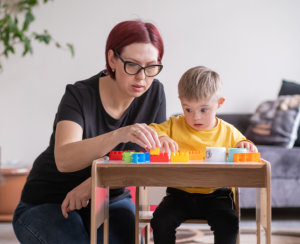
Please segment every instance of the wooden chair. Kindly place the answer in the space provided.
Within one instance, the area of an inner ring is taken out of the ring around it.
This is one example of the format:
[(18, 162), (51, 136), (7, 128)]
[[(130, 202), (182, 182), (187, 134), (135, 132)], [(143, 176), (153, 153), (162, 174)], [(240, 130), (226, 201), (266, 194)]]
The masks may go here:
[[(139, 240), (139, 243), (141, 243), (142, 234), (141, 233), (144, 229), (144, 244), (148, 244), (150, 240), (150, 222), (153, 213), (150, 209), (150, 205), (153, 204), (158, 205), (160, 201), (165, 195), (166, 187), (136, 187), (135, 197), (136, 211), (136, 240)], [(240, 220), (239, 196), (239, 189), (234, 187), (234, 199), (236, 208), (236, 212), (239, 219)], [(183, 223), (200, 224), (207, 224), (207, 220), (188, 220)], [(151, 201), (148, 195), (151, 195), (151, 190), (156, 196), (156, 201)], [(240, 242), (239, 234), (238, 233), (237, 242), (235, 243), (239, 244)]]

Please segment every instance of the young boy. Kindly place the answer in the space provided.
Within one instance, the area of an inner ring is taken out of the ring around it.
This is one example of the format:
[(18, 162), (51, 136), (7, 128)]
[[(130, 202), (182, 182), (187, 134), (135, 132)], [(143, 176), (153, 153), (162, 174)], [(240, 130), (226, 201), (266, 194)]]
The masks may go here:
[[(236, 147), (245, 148), (249, 151), (256, 152), (257, 150), (254, 144), (247, 140), (235, 127), (224, 121), (216, 117), (217, 110), (224, 103), (225, 98), (221, 96), (221, 81), (217, 73), (203, 66), (199, 66), (190, 69), (184, 73), (179, 82), (178, 87), (179, 96), (184, 114), (176, 117), (171, 117), (165, 123), (149, 125), (157, 131), (161, 144), (161, 150), (169, 152), (184, 151), (201, 151), (205, 153), (205, 147), (224, 147), (229, 148)], [(175, 188), (167, 187), (167, 194), (154, 212), (151, 222), (155, 244), (174, 244), (176, 229), (181, 223), (188, 219), (207, 219), (209, 225), (214, 233), (215, 244), (235, 244), (239, 227), (238, 218), (234, 209), (233, 194), (231, 190), (226, 188), (187, 187)]]

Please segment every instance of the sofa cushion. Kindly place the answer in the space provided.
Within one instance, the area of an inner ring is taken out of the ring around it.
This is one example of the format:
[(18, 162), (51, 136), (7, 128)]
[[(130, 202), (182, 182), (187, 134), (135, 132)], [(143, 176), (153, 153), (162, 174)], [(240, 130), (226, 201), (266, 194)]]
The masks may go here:
[(285, 179), (299, 179), (300, 173), (300, 148), (296, 147), (289, 149), (277, 146), (258, 145), (258, 150), (261, 154), (261, 157), (271, 163), (271, 168), (272, 178)]
[(265, 145), (276, 145), (285, 147), (292, 148), (294, 144), (297, 137), (297, 132), (300, 122), (300, 111), (299, 107), (300, 103), (300, 95), (295, 95), (293, 96), (279, 96), (277, 100), (271, 101), (267, 101), (260, 104), (256, 111), (250, 119), (250, 125), (246, 131), (245, 136), (256, 144)]
[[(272, 208), (300, 208), (300, 179), (273, 179), (272, 177), (271, 184), (271, 192), (272, 204)], [(256, 208), (256, 188), (240, 188), (240, 208)]]
[[(293, 95), (300, 94), (300, 85), (299, 83), (283, 80), (282, 83), (278, 96), (285, 95)], [(300, 147), (300, 126), (298, 129), (298, 135), (296, 140), (294, 146)]]

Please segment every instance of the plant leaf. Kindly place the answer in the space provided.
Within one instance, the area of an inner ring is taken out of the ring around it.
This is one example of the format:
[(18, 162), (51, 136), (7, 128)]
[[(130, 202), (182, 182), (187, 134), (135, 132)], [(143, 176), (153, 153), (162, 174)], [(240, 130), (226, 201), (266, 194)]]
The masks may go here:
[(69, 49), (69, 50), (71, 53), (72, 57), (76, 56), (75, 55), (75, 53), (73, 45), (69, 43), (66, 43), (66, 45)]
[(34, 32), (33, 34), (35, 39), (46, 44), (49, 44), (52, 38), (50, 34), (45, 30), (43, 34), (39, 34)]
[(27, 37), (25, 37), (23, 42), (24, 46), (24, 50), (22, 54), (22, 56), (25, 56), (28, 52), (32, 53), (32, 51), (31, 40)]
[(35, 18), (32, 13), (31, 11), (28, 11), (25, 16), (25, 19), (23, 25), (23, 29), (21, 30), (25, 31), (27, 30), (31, 22), (33, 22)]

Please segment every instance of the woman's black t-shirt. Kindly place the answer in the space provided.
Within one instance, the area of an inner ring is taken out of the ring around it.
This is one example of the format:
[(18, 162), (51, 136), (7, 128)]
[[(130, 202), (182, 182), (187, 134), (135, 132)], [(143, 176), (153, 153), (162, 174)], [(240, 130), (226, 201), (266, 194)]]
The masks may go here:
[[(160, 123), (166, 120), (166, 101), (163, 86), (158, 80), (154, 80), (151, 86), (142, 96), (135, 98), (131, 104), (120, 119), (114, 119), (106, 112), (102, 104), (99, 94), (99, 77), (106, 76), (104, 71), (86, 80), (79, 81), (72, 85), (67, 85), (65, 93), (59, 105), (53, 127), (53, 131), (48, 148), (38, 156), (34, 163), (22, 193), (21, 200), (25, 202), (34, 204), (51, 203), (62, 203), (67, 193), (91, 176), (91, 166), (79, 171), (68, 173), (63, 173), (58, 171), (56, 165), (54, 155), (55, 134), (56, 126), (59, 121), (66, 120), (73, 121), (79, 124), (83, 129), (83, 139), (92, 138), (119, 128), (136, 123)], [(110, 201), (115, 201), (123, 198), (129, 195), (128, 190), (122, 188), (110, 190)], [(112, 150), (134, 150), (139, 151), (144, 149), (133, 143), (122, 143)]]

